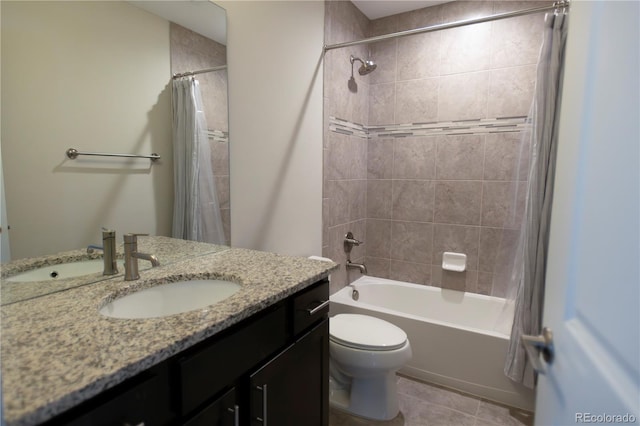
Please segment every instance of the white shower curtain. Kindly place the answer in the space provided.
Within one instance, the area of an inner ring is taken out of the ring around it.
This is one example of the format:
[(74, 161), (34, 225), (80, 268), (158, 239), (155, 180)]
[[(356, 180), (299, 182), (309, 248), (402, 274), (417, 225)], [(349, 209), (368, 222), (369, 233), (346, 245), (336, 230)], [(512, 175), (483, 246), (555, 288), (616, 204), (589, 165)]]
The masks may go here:
[(219, 244), (225, 244), (225, 239), (220, 211), (215, 186), (207, 124), (203, 108), (202, 98), (198, 81), (192, 77), (173, 80), (173, 140), (174, 162), (174, 206), (172, 235), (176, 238)]
[(520, 230), (519, 242), (513, 265), (513, 271), (511, 277), (511, 297), (515, 296), (515, 311), (509, 348), (504, 369), (505, 374), (511, 379), (533, 389), (535, 385), (535, 375), (521, 343), (521, 335), (540, 335), (543, 308), (548, 241), (558, 136), (559, 112), (563, 74), (563, 61), (566, 42), (568, 17), (563, 13), (546, 14), (543, 41), (538, 64), (535, 92), (529, 116), (532, 128), (523, 135), (530, 140), (531, 163), (529, 175), (524, 218)]

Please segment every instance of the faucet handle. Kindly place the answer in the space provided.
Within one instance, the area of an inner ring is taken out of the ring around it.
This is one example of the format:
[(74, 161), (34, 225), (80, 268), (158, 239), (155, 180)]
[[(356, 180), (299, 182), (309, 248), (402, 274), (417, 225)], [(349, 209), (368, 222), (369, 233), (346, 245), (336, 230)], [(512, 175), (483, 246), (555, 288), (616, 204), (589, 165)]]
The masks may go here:
[(128, 233), (123, 235), (124, 241), (126, 243), (136, 243), (137, 241), (137, 237), (140, 236), (147, 236), (150, 234), (146, 233)]
[(345, 253), (349, 254), (347, 255), (349, 261), (349, 259), (350, 253), (353, 247), (354, 246), (358, 246), (362, 244), (363, 242), (358, 240), (354, 238), (353, 234), (350, 230), (345, 236), (344, 241), (344, 245), (343, 243)]
[(364, 242), (358, 240), (354, 238), (353, 234), (350, 230), (345, 236), (345, 244), (348, 244), (346, 243), (353, 245), (358, 246)]
[(116, 231), (114, 230), (108, 229), (104, 227), (101, 228), (102, 232), (102, 236), (103, 240), (109, 238), (115, 238), (116, 236)]

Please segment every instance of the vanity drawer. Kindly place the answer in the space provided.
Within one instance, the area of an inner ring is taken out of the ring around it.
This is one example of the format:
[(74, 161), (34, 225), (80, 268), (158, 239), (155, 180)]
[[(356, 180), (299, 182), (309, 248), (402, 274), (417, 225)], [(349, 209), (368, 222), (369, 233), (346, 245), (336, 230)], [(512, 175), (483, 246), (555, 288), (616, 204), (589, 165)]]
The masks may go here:
[(267, 313), (251, 320), (248, 324), (241, 324), (228, 330), (225, 336), (203, 345), (187, 355), (177, 359), (178, 375), (181, 392), (180, 411), (182, 415), (188, 415), (251, 368), (284, 346), (288, 339), (285, 304), (281, 303)]
[(295, 336), (326, 317), (329, 311), (329, 281), (326, 279), (302, 291), (293, 297), (293, 333)]

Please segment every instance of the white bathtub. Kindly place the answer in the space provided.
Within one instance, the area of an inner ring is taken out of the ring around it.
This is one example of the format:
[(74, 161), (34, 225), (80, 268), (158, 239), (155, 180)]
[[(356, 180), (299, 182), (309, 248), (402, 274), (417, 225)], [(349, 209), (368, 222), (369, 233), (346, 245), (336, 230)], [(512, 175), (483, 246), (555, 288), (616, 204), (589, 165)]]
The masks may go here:
[[(384, 319), (402, 328), (407, 334), (413, 350), (413, 358), (400, 372), (408, 376), (476, 395), (488, 399), (532, 411), (534, 407), (534, 392), (508, 379), (503, 373), (513, 311), (513, 307), (506, 303), (505, 299), (372, 277), (364, 276), (331, 296), (331, 316), (341, 313), (360, 313)], [(353, 300), (352, 293), (355, 288), (359, 294), (358, 301)]]

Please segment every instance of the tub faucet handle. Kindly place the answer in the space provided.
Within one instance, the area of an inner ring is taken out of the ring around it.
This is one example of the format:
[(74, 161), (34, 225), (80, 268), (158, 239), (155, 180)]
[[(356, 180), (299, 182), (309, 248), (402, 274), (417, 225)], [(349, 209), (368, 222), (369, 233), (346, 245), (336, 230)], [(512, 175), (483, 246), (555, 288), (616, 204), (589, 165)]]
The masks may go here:
[(350, 253), (353, 246), (358, 246), (364, 243), (362, 241), (355, 239), (353, 234), (350, 230), (345, 236), (344, 241), (344, 248), (346, 253)]

